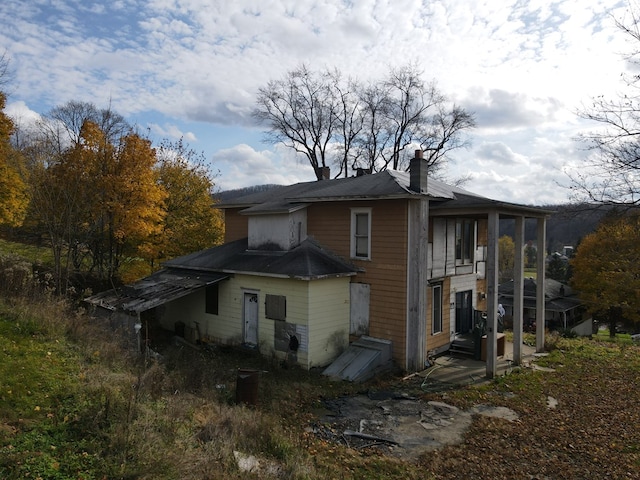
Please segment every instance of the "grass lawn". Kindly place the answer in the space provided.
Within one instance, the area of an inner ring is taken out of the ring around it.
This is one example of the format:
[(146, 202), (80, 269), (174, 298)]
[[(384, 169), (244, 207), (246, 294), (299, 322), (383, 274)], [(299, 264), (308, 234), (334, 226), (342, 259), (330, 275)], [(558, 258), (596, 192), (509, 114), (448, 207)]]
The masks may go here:
[[(548, 335), (548, 356), (536, 362), (555, 371), (516, 370), (481, 386), (431, 393), (392, 374), (363, 385), (329, 381), (318, 373), (285, 367), (275, 360), (230, 348), (197, 349), (174, 343), (164, 344), (161, 362), (132, 357), (98, 325), (83, 316), (67, 311), (61, 303), (0, 302), (0, 478), (85, 479), (117, 478), (166, 480), (173, 479), (283, 478), (292, 479), (414, 479), (505, 478), (514, 479), (549, 478), (638, 478), (640, 467), (640, 388), (640, 347), (601, 339), (569, 339)], [(382, 445), (358, 448), (317, 436), (310, 430), (325, 399), (384, 389), (404, 393), (421, 399), (443, 401), (463, 409), (480, 404), (509, 407), (520, 416), (515, 422), (489, 417), (475, 417), (461, 444), (435, 450), (410, 463), (389, 455)], [(238, 367), (261, 369), (258, 406), (250, 407), (235, 404), (235, 384)], [(239, 471), (233, 452), (256, 455), (279, 466), (278, 476), (253, 475)], [(547, 406), (550, 396), (558, 402), (554, 409)]]

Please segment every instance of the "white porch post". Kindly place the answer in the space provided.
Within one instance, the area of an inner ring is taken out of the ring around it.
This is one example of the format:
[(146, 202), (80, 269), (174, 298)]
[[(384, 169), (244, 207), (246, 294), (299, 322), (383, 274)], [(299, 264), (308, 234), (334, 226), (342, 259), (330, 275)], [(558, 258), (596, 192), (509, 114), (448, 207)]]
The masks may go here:
[(536, 352), (544, 352), (545, 336), (545, 280), (546, 236), (546, 217), (537, 218), (537, 258), (536, 301)]
[(515, 252), (513, 276), (513, 352), (513, 361), (515, 365), (520, 365), (522, 361), (523, 323), (523, 313), (524, 309), (523, 296), (524, 256), (524, 217), (518, 215), (515, 219)]
[(498, 257), (499, 215), (497, 211), (493, 211), (488, 214), (487, 260), (486, 270), (487, 290), (487, 324), (486, 328), (487, 332), (486, 347), (486, 374), (487, 378), (494, 378), (497, 370), (497, 314), (498, 292)]

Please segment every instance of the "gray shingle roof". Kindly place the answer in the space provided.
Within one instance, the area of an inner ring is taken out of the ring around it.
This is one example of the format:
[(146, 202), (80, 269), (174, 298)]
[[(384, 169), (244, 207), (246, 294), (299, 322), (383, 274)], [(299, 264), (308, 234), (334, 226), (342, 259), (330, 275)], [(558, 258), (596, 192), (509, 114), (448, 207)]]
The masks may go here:
[[(245, 207), (240, 213), (250, 215), (277, 213), (288, 213), (304, 207), (311, 203), (344, 200), (366, 200), (400, 198), (416, 198), (420, 194), (409, 189), (411, 175), (407, 172), (388, 170), (379, 173), (345, 178), (298, 183), (293, 185), (280, 187), (243, 196), (218, 204), (218, 208), (228, 208)], [(426, 197), (432, 199), (431, 208), (436, 210), (455, 209), (471, 209), (482, 210), (499, 208), (503, 210), (538, 215), (543, 215), (551, 212), (535, 207), (528, 207), (512, 203), (493, 200), (431, 178), (428, 178)]]
[(288, 251), (248, 250), (248, 243), (246, 238), (239, 240), (171, 260), (164, 264), (165, 268), (170, 269), (176, 268), (200, 271), (213, 271), (217, 272), (258, 274), (301, 279), (309, 279), (356, 275), (358, 268), (322, 247), (313, 238), (307, 238), (298, 246)]

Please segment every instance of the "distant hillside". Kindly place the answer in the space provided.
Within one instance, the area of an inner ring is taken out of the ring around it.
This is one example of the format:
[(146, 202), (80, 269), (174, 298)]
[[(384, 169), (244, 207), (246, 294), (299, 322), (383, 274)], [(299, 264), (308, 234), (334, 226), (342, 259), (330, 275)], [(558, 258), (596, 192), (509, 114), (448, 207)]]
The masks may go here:
[(233, 199), (239, 197), (246, 195), (265, 191), (282, 186), (275, 184), (265, 184), (263, 185), (258, 185), (236, 189), (228, 190), (217, 193), (213, 195), (215, 199), (221, 202), (225, 202)]
[[(602, 219), (606, 216), (610, 209), (588, 205), (550, 205), (542, 207), (555, 212), (547, 219), (546, 230), (547, 245), (550, 251), (561, 251), (562, 247), (566, 245), (576, 246), (584, 236), (594, 231)], [(536, 219), (528, 219), (525, 223), (525, 241), (536, 240)], [(500, 235), (514, 236), (514, 221), (502, 221), (500, 227)]]

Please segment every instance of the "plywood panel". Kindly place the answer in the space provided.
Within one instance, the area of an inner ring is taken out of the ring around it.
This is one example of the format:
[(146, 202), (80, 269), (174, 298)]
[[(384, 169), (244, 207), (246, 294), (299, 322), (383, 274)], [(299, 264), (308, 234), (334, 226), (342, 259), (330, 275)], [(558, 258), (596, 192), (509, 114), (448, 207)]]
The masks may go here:
[(225, 233), (224, 240), (226, 243), (248, 237), (248, 217), (239, 214), (240, 208), (234, 209), (224, 209), (224, 217)]

